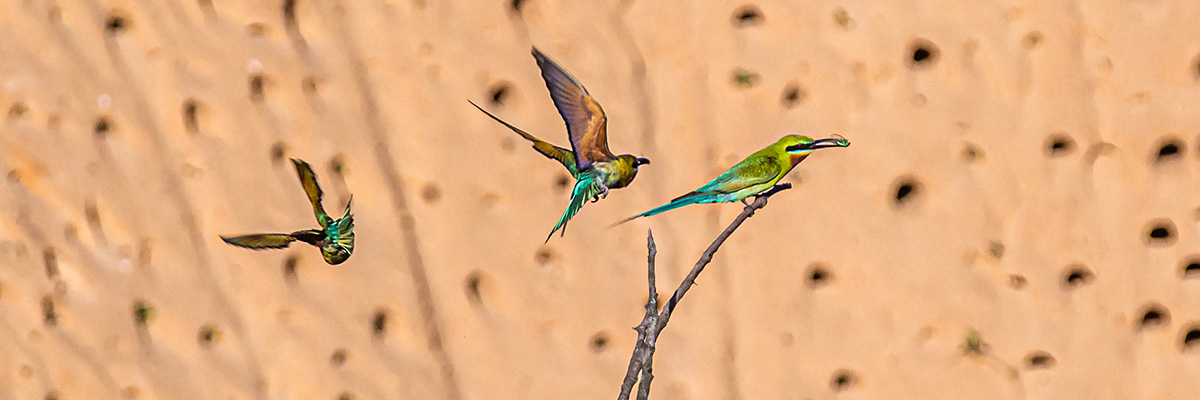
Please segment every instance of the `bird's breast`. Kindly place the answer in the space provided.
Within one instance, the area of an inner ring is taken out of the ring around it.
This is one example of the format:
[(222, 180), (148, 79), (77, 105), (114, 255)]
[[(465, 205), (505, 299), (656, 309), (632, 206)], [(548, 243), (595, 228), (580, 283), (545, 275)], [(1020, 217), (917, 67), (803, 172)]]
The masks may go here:
[(634, 179), (637, 173), (637, 169), (630, 164), (617, 161), (595, 165), (599, 172), (602, 179), (606, 186), (612, 189), (627, 187)]

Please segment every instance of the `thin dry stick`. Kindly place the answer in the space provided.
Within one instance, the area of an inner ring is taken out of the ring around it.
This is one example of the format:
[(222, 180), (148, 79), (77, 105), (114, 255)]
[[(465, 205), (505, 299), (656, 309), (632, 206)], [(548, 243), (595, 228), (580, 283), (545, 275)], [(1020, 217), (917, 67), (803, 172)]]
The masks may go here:
[(790, 184), (782, 183), (757, 196), (754, 202), (747, 204), (742, 212), (707, 248), (688, 275), (683, 280), (661, 312), (657, 313), (657, 297), (655, 279), (655, 259), (657, 251), (652, 234), (648, 231), (648, 264), (649, 298), (646, 305), (646, 313), (642, 321), (635, 329), (638, 333), (638, 340), (632, 355), (621, 389), (618, 400), (629, 400), (634, 383), (639, 382), (637, 400), (648, 400), (652, 378), (652, 359), (658, 336), (665, 327), (678, 303), (694, 283), (695, 280), (729, 236), (748, 218), (757, 210), (766, 206), (768, 198), (777, 192), (791, 188)]

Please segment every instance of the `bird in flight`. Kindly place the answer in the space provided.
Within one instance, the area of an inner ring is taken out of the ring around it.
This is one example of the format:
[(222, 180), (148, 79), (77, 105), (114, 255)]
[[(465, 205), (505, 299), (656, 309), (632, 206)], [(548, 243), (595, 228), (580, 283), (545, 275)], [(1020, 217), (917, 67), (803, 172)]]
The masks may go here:
[(815, 140), (807, 136), (789, 135), (747, 157), (713, 180), (693, 191), (678, 197), (665, 204), (645, 212), (617, 222), (614, 226), (642, 217), (650, 216), (692, 204), (740, 201), (744, 203), (747, 197), (757, 195), (772, 188), (798, 164), (818, 149), (849, 146), (850, 142), (842, 137)]
[(588, 200), (594, 202), (606, 197), (610, 189), (625, 188), (635, 179), (639, 166), (651, 163), (649, 159), (627, 154), (616, 156), (609, 150), (607, 136), (607, 118), (599, 103), (590, 95), (581, 83), (535, 47), (532, 52), (557, 110), (565, 122), (571, 146), (570, 150), (546, 142), (500, 119), (471, 102), (478, 109), (532, 143), (536, 151), (563, 164), (576, 180), (568, 206), (547, 238), (547, 242), (559, 229), (564, 235), (567, 222), (576, 215)]
[(221, 236), (222, 240), (232, 245), (256, 250), (285, 248), (295, 241), (301, 241), (320, 248), (324, 259), (330, 265), (341, 264), (350, 257), (354, 249), (354, 225), (349, 200), (343, 217), (335, 220), (326, 213), (322, 205), (323, 193), (317, 182), (315, 174), (309, 164), (301, 160), (292, 159), (303, 188), (307, 195), (317, 220), (321, 228), (304, 230), (288, 233), (253, 234), (229, 237)]

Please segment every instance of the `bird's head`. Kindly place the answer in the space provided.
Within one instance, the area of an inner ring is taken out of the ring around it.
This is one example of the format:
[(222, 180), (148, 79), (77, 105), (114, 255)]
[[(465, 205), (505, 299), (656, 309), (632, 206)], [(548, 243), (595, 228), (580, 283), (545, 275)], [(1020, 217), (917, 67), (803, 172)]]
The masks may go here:
[(650, 160), (648, 158), (638, 157), (629, 154), (625, 154), (618, 157), (618, 158), (632, 166), (636, 169), (641, 165), (650, 164)]
[(814, 139), (808, 136), (798, 135), (789, 135), (780, 139), (776, 145), (783, 147), (784, 151), (789, 155), (793, 163), (797, 163), (818, 149), (838, 147), (848, 147), (851, 143), (846, 139), (838, 134), (831, 138), (819, 139)]
[(340, 245), (336, 244), (330, 244), (322, 247), (321, 249), (323, 257), (328, 264), (333, 265), (337, 265), (346, 261), (352, 253)]

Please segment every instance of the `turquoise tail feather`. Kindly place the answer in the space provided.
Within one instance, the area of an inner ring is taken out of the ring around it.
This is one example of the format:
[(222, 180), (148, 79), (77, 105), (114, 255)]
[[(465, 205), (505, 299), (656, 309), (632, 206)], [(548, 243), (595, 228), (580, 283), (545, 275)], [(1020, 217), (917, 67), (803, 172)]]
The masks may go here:
[(610, 226), (610, 227), (619, 225), (641, 217), (647, 217), (693, 204), (721, 202), (720, 194), (702, 193), (694, 192), (679, 197), (667, 203), (640, 214), (635, 215), (617, 222)]
[(556, 231), (562, 230), (560, 236), (565, 235), (566, 226), (569, 220), (576, 215), (587, 201), (599, 195), (602, 191), (596, 180), (597, 178), (596, 174), (590, 172), (581, 174), (574, 187), (573, 192), (568, 205), (557, 224), (547, 237), (546, 241), (547, 243)]

